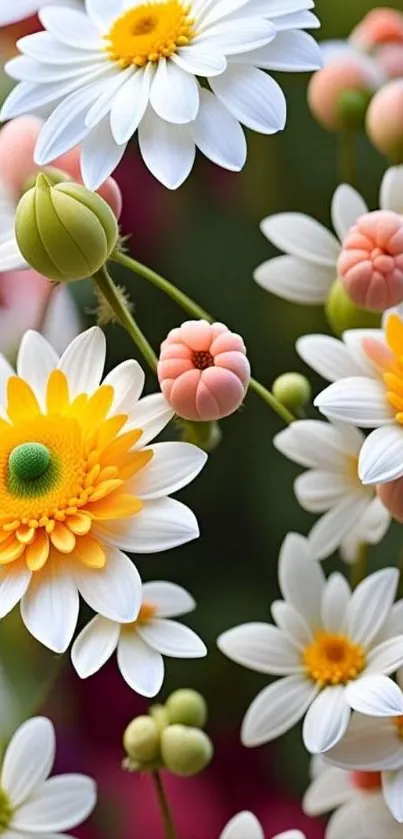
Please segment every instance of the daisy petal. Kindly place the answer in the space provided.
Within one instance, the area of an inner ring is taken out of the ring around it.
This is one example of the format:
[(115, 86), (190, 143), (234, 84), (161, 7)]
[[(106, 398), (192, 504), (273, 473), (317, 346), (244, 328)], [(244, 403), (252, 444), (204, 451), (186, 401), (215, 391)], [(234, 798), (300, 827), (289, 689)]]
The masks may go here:
[(242, 743), (246, 746), (257, 746), (270, 741), (280, 736), (295, 725), (302, 717), (307, 709), (318, 693), (319, 688), (301, 675), (293, 675), (281, 679), (263, 689), (254, 700), (248, 710), (242, 723), (241, 736)]
[(390, 839), (400, 839), (401, 833), (400, 825), (393, 819), (380, 795), (366, 795), (364, 803), (361, 795), (349, 802), (332, 815), (326, 829), (326, 839), (342, 839), (353, 836), (357, 839), (367, 839), (368, 836), (383, 837)]
[(384, 175), (381, 186), (380, 195), (380, 209), (393, 211), (399, 214), (403, 214), (403, 166), (395, 166), (389, 168)]
[(397, 822), (402, 823), (403, 821), (403, 767), (397, 771), (387, 771), (382, 774), (382, 788), (385, 801), (390, 811)]
[(299, 476), (294, 483), (294, 489), (296, 497), (299, 503), (304, 509), (314, 513), (321, 513), (327, 511), (333, 506), (342, 502), (346, 495), (351, 496), (351, 483), (345, 475), (338, 474), (334, 471), (329, 471), (313, 469)]
[(254, 280), (265, 290), (275, 294), (288, 301), (307, 305), (324, 304), (334, 278), (335, 269), (293, 256), (280, 256), (268, 260), (260, 265), (254, 272)]
[(382, 382), (363, 377), (350, 377), (335, 382), (329, 386), (316, 397), (314, 404), (322, 413), (331, 418), (353, 424), (363, 428), (390, 425), (393, 421), (393, 411), (387, 401), (385, 388)]
[(359, 217), (368, 212), (368, 208), (365, 202), (357, 191), (347, 184), (342, 184), (336, 190), (333, 197), (331, 209), (332, 221), (334, 227), (341, 242), (349, 230), (356, 222)]
[(286, 101), (281, 89), (277, 83), (271, 77), (255, 67), (236, 65), (229, 65), (226, 71), (220, 75), (209, 79), (210, 85), (213, 91), (238, 121), (252, 129), (268, 135), (284, 129), (286, 118)]
[(403, 746), (396, 734), (396, 727), (390, 719), (377, 718), (356, 713), (352, 717), (348, 731), (342, 741), (340, 742), (326, 754), (326, 760), (348, 770), (353, 769), (364, 771), (378, 771), (401, 767), (403, 758)]
[(219, 839), (264, 839), (263, 831), (260, 824), (255, 816), (250, 812), (245, 811), (239, 813), (230, 820), (220, 835)]
[(325, 576), (319, 563), (312, 561), (309, 553), (307, 540), (299, 534), (289, 533), (284, 540), (280, 553), (278, 571), (280, 588), (284, 597), (305, 620), (308, 625), (320, 625), (321, 600), (325, 584)]
[(220, 74), (226, 69), (227, 63), (225, 56), (218, 50), (213, 50), (210, 46), (207, 50), (207, 44), (199, 43), (187, 44), (185, 48), (179, 50), (171, 56), (171, 60), (188, 73), (192, 73), (196, 76), (212, 76)]
[(284, 252), (319, 266), (323, 266), (333, 270), (333, 279), (337, 260), (340, 252), (340, 246), (336, 238), (321, 224), (314, 219), (304, 214), (298, 213), (282, 213), (269, 216), (261, 222), (260, 228), (269, 241)]
[(185, 442), (164, 442), (155, 444), (152, 446), (153, 457), (149, 464), (131, 481), (129, 491), (142, 500), (151, 500), (175, 493), (194, 479), (204, 466), (207, 460), (207, 454), (196, 446)]
[(301, 72), (319, 69), (322, 65), (321, 52), (318, 45), (311, 36), (304, 32), (295, 30), (289, 31), (277, 32), (275, 39), (264, 46), (239, 56), (233, 56), (235, 62), (253, 64), (263, 69), (287, 72)]
[(118, 647), (117, 658), (120, 671), (127, 684), (135, 691), (144, 697), (153, 697), (158, 693), (162, 685), (164, 677), (164, 664), (162, 656), (142, 640), (135, 632), (130, 633), (123, 633), (120, 639)]
[(368, 647), (381, 629), (387, 618), (395, 598), (399, 579), (398, 568), (385, 568), (373, 573), (359, 584), (353, 593), (346, 615), (346, 630), (349, 636), (357, 643), (363, 644)]
[(359, 461), (359, 476), (364, 484), (388, 483), (403, 475), (403, 428), (399, 425), (391, 425), (386, 427), (374, 430), (366, 439), (360, 452)]
[(84, 183), (92, 190), (97, 190), (112, 173), (118, 165), (123, 156), (126, 149), (126, 144), (118, 145), (114, 139), (110, 125), (110, 121), (107, 115), (93, 128), (84, 141), (82, 145), (81, 156), (81, 171)]
[(103, 382), (104, 385), (111, 385), (114, 389), (113, 414), (127, 413), (129, 417), (134, 405), (140, 397), (143, 390), (145, 379), (145, 375), (139, 363), (133, 359), (128, 359), (120, 364), (109, 373), (105, 378)]
[(174, 412), (161, 393), (155, 393), (144, 397), (134, 406), (130, 416), (130, 427), (134, 427), (142, 429), (142, 435), (136, 448), (142, 448), (159, 434), (167, 425), (174, 416)]
[(131, 519), (122, 519), (114, 521), (103, 522), (93, 529), (109, 544), (118, 545), (122, 549), (130, 552), (146, 554), (167, 550), (190, 541), (198, 537), (199, 531), (196, 519), (192, 511), (180, 502), (169, 498), (165, 498), (145, 503), (143, 509)]
[(309, 644), (313, 642), (313, 634), (310, 627), (306, 623), (299, 613), (290, 604), (283, 601), (274, 601), (271, 605), (271, 613), (274, 621), (295, 647), (302, 652)]
[(336, 572), (331, 574), (326, 583), (322, 603), (322, 622), (325, 629), (330, 632), (339, 633), (343, 631), (345, 615), (347, 608), (351, 598), (351, 589), (346, 579), (342, 574)]
[(83, 12), (77, 11), (70, 9), (56, 8), (52, 6), (47, 6), (40, 11), (39, 17), (44, 28), (64, 44), (85, 50), (98, 49), (102, 46), (101, 37), (87, 15)]
[(64, 372), (69, 383), (70, 398), (74, 398), (78, 394), (84, 392), (91, 394), (99, 385), (104, 368), (106, 352), (106, 342), (103, 332), (97, 327), (92, 327), (75, 338), (61, 357), (58, 367)]
[(196, 633), (188, 627), (174, 621), (158, 618), (138, 627), (137, 632), (140, 637), (151, 647), (161, 654), (176, 658), (196, 658), (203, 657), (208, 653), (205, 645)]
[(310, 549), (314, 558), (320, 560), (330, 556), (346, 535), (353, 527), (357, 521), (364, 513), (368, 505), (367, 495), (357, 491), (345, 492), (342, 499), (315, 523), (309, 534), (308, 539)]
[(128, 79), (115, 95), (111, 109), (111, 129), (113, 137), (117, 144), (124, 144), (128, 142), (137, 129), (140, 122), (144, 115), (148, 103), (151, 84), (154, 76), (154, 71), (151, 64), (147, 64), (145, 68), (137, 71)]
[(304, 720), (303, 729), (303, 738), (306, 748), (313, 754), (323, 753), (332, 747), (342, 738), (346, 731), (350, 720), (350, 709), (345, 696), (345, 689), (342, 685), (326, 687), (316, 698), (308, 710)]
[(303, 798), (303, 812), (310, 816), (317, 816), (330, 811), (342, 805), (350, 798), (354, 796), (354, 789), (352, 786), (350, 776), (343, 770), (336, 767), (326, 767), (311, 783)]
[(158, 62), (157, 70), (150, 89), (150, 103), (157, 115), (162, 119), (170, 123), (179, 124), (190, 122), (196, 118), (199, 107), (199, 86), (195, 76), (182, 70), (176, 63), (163, 59)]
[(196, 604), (193, 598), (185, 589), (180, 586), (170, 582), (160, 581), (154, 581), (143, 584), (143, 597), (145, 601), (150, 602), (156, 607), (158, 618), (165, 618), (176, 617), (190, 612), (194, 610)]
[(13, 829), (31, 832), (34, 824), (37, 832), (59, 831), (74, 827), (84, 821), (92, 811), (96, 802), (96, 789), (94, 781), (90, 778), (83, 775), (73, 774), (66, 774), (48, 779), (37, 791), (32, 794), (27, 802), (21, 806), (13, 816)]
[(149, 106), (140, 124), (138, 136), (140, 149), (144, 162), (152, 174), (166, 187), (173, 190), (178, 188), (187, 178), (193, 166), (195, 155), (195, 144), (186, 126), (169, 123), (159, 118)]
[(299, 338), (296, 343), (296, 349), (298, 354), (307, 365), (325, 379), (331, 382), (348, 377), (355, 376), (361, 376), (367, 372), (365, 368), (363, 369), (353, 357), (343, 342), (330, 336), (318, 334), (311, 334)]
[(87, 625), (81, 632), (76, 639), (73, 645), (71, 655), (73, 664), (77, 673), (83, 679), (92, 675), (100, 669), (108, 660), (116, 649), (118, 644), (120, 633), (120, 626), (119, 624), (97, 615)]
[(225, 655), (235, 662), (258, 672), (276, 675), (288, 675), (303, 670), (301, 657), (299, 652), (292, 643), (280, 629), (265, 623), (251, 623), (238, 626), (223, 633), (217, 640), (217, 646)]
[(135, 620), (140, 608), (142, 600), (142, 585), (140, 576), (135, 566), (125, 554), (113, 547), (107, 549), (106, 566), (101, 569), (88, 568), (76, 560), (72, 566), (72, 573), (78, 589), (82, 597), (94, 611), (111, 620), (123, 623)]
[(45, 397), (48, 378), (53, 369), (58, 366), (59, 358), (56, 352), (46, 339), (39, 333), (29, 329), (24, 335), (21, 342), (18, 354), (17, 365), (17, 374), (31, 385), (38, 399), (42, 405)]
[(245, 135), (239, 123), (227, 109), (209, 90), (200, 89), (200, 105), (197, 118), (188, 128), (196, 145), (205, 156), (216, 164), (232, 171), (240, 171), (243, 167), (246, 160), (247, 149)]
[(20, 726), (12, 738), (4, 757), (1, 780), (2, 787), (11, 798), (16, 809), (25, 801), (30, 797), (34, 790), (46, 780), (52, 768), (55, 755), (55, 735), (53, 725), (47, 718), (37, 717), (28, 720)]
[(77, 589), (68, 568), (61, 562), (58, 555), (56, 562), (50, 557), (44, 568), (32, 575), (30, 584), (21, 601), (21, 615), (25, 625), (30, 633), (39, 641), (50, 649), (57, 653), (63, 653), (69, 645), (76, 627), (79, 609), (79, 601)]
[(346, 699), (351, 707), (355, 710), (372, 717), (385, 717), (398, 716), (403, 714), (403, 695), (401, 689), (388, 676), (376, 674), (376, 675), (365, 675), (346, 686)]
[(3, 566), (0, 571), (0, 618), (4, 617), (12, 610), (25, 594), (29, 586), (32, 576), (32, 572), (28, 569), (24, 560), (20, 562), (14, 562), (9, 565)]
[(346, 470), (346, 451), (350, 448), (351, 454), (357, 454), (363, 442), (363, 437), (359, 431), (358, 436), (347, 449), (347, 441), (343, 436), (343, 430), (348, 426), (341, 428), (320, 420), (298, 420), (276, 435), (273, 441), (276, 448), (285, 456), (302, 466), (319, 469), (328, 473), (337, 471), (341, 473)]
[[(379, 673), (388, 674), (396, 672), (397, 669), (403, 665), (403, 635), (401, 634), (384, 641), (378, 645), (368, 654), (366, 673)], [(384, 632), (386, 627), (382, 627)]]

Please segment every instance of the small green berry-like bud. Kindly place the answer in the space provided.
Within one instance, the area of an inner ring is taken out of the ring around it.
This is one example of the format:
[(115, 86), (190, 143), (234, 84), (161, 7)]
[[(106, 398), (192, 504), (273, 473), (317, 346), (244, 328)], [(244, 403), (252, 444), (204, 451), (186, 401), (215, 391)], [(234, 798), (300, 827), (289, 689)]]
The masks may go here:
[(213, 754), (213, 746), (209, 737), (199, 729), (177, 724), (166, 727), (161, 735), (161, 753), (165, 767), (173, 773), (180, 776), (191, 776), (200, 773), (211, 761)]
[(117, 221), (107, 203), (97, 194), (74, 182), (57, 183), (54, 187), (44, 174), (39, 174), (35, 186), (23, 195), (17, 207), (15, 223), (16, 238), (22, 255), (31, 267), (48, 278), (60, 282), (83, 279), (96, 273), (106, 262), (115, 246), (118, 238), (118, 228)]
[(124, 733), (123, 739), (123, 743), (125, 750), (131, 761), (145, 766), (157, 762), (160, 756), (160, 729), (155, 720), (149, 716), (144, 715), (136, 718), (129, 724)]
[(311, 396), (311, 386), (307, 378), (300, 373), (292, 372), (288, 372), (278, 377), (273, 384), (272, 388), (272, 392), (276, 399), (284, 406), (292, 412), (304, 407), (310, 400)]
[(165, 706), (161, 704), (154, 704), (149, 708), (149, 713), (152, 718), (157, 724), (160, 730), (160, 731), (168, 725), (169, 723), (167, 712)]
[[(55, 167), (46, 167), (45, 169), (41, 170), (43, 175), (45, 175), (51, 186), (53, 186), (59, 183), (71, 181), (69, 174)], [(22, 192), (25, 193), (30, 189), (35, 187), (38, 176), (38, 172), (34, 172), (28, 179), (24, 184)]]
[(348, 329), (361, 328), (379, 328), (381, 320), (381, 315), (358, 307), (350, 298), (347, 294), (340, 280), (336, 279), (331, 288), (325, 307), (325, 311), (329, 324), (336, 335), (340, 335), (344, 331)]
[(207, 704), (203, 696), (195, 690), (187, 689), (179, 689), (170, 695), (165, 705), (167, 716), (170, 724), (179, 723), (183, 725), (201, 728), (205, 726), (207, 719)]
[(209, 453), (219, 446), (222, 440), (222, 432), (218, 421), (197, 421), (179, 420), (178, 422), (182, 427), (182, 440), (196, 445), (200, 448)]

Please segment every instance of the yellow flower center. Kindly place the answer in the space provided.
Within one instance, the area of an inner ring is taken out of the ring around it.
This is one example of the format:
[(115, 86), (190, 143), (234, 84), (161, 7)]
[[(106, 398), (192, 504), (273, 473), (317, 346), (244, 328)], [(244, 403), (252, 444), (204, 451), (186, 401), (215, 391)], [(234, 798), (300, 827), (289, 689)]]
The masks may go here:
[(190, 7), (177, 0), (167, 0), (160, 2), (146, 2), (127, 11), (114, 22), (109, 32), (105, 35), (106, 49), (111, 60), (119, 63), (123, 69), (132, 65), (141, 67), (150, 62), (157, 63), (162, 57), (169, 57), (175, 53), (179, 47), (185, 46), (190, 43), (194, 36), (194, 20), (188, 16)]
[(145, 625), (151, 621), (154, 618), (157, 611), (157, 607), (153, 604), (149, 602), (144, 601), (141, 606), (137, 618), (133, 621), (129, 623), (122, 625), (122, 632), (131, 632), (136, 630), (139, 625)]
[(322, 687), (330, 685), (345, 684), (358, 676), (365, 666), (365, 652), (361, 646), (353, 642), (345, 635), (323, 631), (318, 631), (313, 642), (304, 649), (303, 656), (303, 661), (310, 678)]
[(38, 571), (45, 565), (51, 553), (72, 554), (87, 566), (99, 568), (105, 565), (105, 550), (91, 531), (97, 522), (125, 517), (138, 513), (143, 505), (125, 486), (130, 478), (150, 461), (152, 451), (132, 451), (142, 433), (141, 429), (124, 429), (128, 419), (126, 414), (109, 416), (115, 392), (111, 386), (102, 386), (91, 396), (83, 393), (70, 400), (67, 380), (62, 371), (54, 370), (48, 378), (45, 410), (42, 411), (30, 386), (17, 376), (8, 380), (7, 397), (8, 420), (0, 418), (0, 566), (22, 558), (31, 571)]
[(363, 338), (363, 348), (366, 354), (378, 369), (386, 388), (386, 396), (387, 400), (395, 412), (395, 419), (399, 424), (403, 424), (403, 322), (398, 315), (393, 314), (387, 318), (385, 330), (386, 345), (378, 340), (369, 337)]

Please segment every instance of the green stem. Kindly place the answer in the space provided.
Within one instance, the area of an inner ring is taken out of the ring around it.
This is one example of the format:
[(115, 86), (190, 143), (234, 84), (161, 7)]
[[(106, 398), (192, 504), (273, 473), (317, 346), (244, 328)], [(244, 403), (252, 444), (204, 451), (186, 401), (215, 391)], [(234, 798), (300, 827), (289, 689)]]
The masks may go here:
[(355, 186), (357, 181), (355, 148), (356, 142), (356, 134), (352, 131), (347, 129), (340, 132), (338, 136), (339, 148), (339, 174), (341, 182), (342, 182)]
[[(151, 269), (124, 253), (117, 251), (113, 253), (113, 260), (133, 272), (141, 276), (168, 296), (174, 301), (188, 314), (199, 319), (204, 319), (212, 323), (215, 319), (212, 315), (202, 308), (185, 293), (176, 288), (176, 286)], [(249, 387), (267, 403), (287, 424), (291, 423), (295, 418), (273, 395), (270, 391), (256, 380), (251, 378)]]
[(155, 373), (157, 366), (157, 357), (153, 349), (145, 336), (139, 327), (129, 310), (125, 305), (116, 287), (105, 266), (92, 276), (97, 286), (121, 324), (126, 330), (150, 367)]
[(360, 582), (366, 577), (367, 553), (367, 549), (368, 547), (366, 543), (361, 543), (359, 547), (358, 554), (356, 561), (351, 566), (350, 579), (351, 577), (351, 585), (353, 589), (357, 587)]
[(177, 835), (174, 824), (171, 810), (160, 772), (158, 770), (152, 773), (163, 823), (166, 839), (177, 839)]

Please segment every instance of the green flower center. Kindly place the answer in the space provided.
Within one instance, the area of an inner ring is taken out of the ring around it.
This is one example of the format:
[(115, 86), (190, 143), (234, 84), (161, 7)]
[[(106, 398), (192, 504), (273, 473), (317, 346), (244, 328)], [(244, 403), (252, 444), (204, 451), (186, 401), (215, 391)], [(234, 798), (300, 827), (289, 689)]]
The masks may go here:
[(9, 798), (7, 794), (4, 790), (0, 789), (0, 834), (5, 833), (9, 826), (13, 812), (11, 804)]
[(57, 461), (47, 447), (40, 443), (30, 442), (16, 446), (11, 452), (8, 461), (8, 488), (11, 493), (20, 497), (44, 495), (54, 485), (59, 473)]

